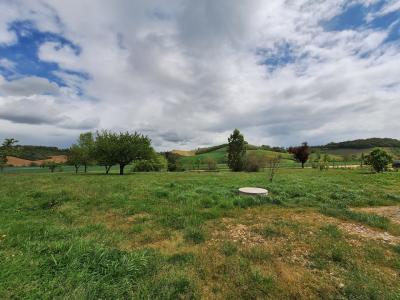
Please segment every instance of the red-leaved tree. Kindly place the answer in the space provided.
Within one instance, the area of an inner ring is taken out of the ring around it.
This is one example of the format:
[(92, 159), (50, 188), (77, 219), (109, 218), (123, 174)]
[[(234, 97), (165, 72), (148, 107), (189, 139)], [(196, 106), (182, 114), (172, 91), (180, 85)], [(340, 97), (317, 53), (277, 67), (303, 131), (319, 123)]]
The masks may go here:
[(295, 147), (290, 147), (289, 149), (289, 153), (292, 153), (294, 156), (295, 160), (301, 163), (302, 164), (302, 168), (304, 168), (304, 165), (307, 161), (309, 157), (310, 153), (310, 148), (307, 143), (308, 142), (304, 142), (301, 146)]

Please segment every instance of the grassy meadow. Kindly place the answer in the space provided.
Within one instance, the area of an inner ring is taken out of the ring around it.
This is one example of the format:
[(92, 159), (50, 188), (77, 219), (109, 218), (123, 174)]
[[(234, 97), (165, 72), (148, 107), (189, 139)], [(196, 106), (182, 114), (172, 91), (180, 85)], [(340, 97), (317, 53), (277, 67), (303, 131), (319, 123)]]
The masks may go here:
[[(358, 210), (357, 207), (394, 206), (400, 204), (400, 172), (372, 174), (365, 170), (347, 170), (281, 169), (273, 183), (267, 182), (267, 173), (195, 172), (169, 173), (136, 173), (122, 176), (93, 173), (76, 175), (72, 173), (2, 174), (0, 181), (0, 299), (266, 299), (400, 299), (400, 225), (387, 217)], [(267, 187), (270, 196), (257, 198), (239, 196), (236, 189), (243, 186)], [(391, 237), (386, 241), (374, 238), (381, 234)], [(353, 228), (362, 228), (361, 233)]]

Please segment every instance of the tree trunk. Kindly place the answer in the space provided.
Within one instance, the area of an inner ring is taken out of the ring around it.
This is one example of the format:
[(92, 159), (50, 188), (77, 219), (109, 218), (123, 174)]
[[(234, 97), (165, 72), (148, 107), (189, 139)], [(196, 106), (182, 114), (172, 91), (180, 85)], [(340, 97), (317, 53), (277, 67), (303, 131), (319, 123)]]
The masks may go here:
[(85, 164), (84, 167), (84, 172), (87, 173), (87, 164)]
[(75, 172), (77, 175), (79, 167), (79, 166), (75, 166)]
[(120, 163), (120, 170), (119, 174), (122, 175), (124, 174), (124, 169), (125, 165), (121, 165)]
[(111, 168), (111, 166), (105, 166), (106, 171), (106, 175), (107, 173), (108, 175)]
[(302, 168), (304, 168), (304, 162), (302, 162)]

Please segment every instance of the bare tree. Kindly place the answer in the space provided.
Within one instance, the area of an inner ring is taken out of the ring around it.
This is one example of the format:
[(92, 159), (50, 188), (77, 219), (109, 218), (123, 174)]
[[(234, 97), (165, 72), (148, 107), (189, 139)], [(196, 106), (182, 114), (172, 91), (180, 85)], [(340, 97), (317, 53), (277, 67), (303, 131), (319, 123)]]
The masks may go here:
[(280, 166), (281, 160), (282, 160), (282, 156), (281, 155), (277, 155), (277, 156), (267, 158), (267, 168), (269, 176), (269, 181), (272, 182), (275, 175)]

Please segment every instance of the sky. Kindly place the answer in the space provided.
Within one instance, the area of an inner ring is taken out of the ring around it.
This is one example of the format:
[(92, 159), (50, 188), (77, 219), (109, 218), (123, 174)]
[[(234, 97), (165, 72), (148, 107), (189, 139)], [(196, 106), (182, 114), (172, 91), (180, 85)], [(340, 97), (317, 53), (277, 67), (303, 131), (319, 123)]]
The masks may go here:
[(0, 0), (0, 138), (15, 137), (22, 144), (68, 146), (75, 141), (81, 132), (109, 129), (115, 131), (137, 131), (150, 137), (156, 149), (192, 149), (226, 142), (228, 135), (236, 128), (240, 129), (250, 144), (281, 146), (297, 145), (305, 140), (314, 145), (359, 138), (378, 137), (400, 138), (400, 0), (271, 0), (140, 0)]

